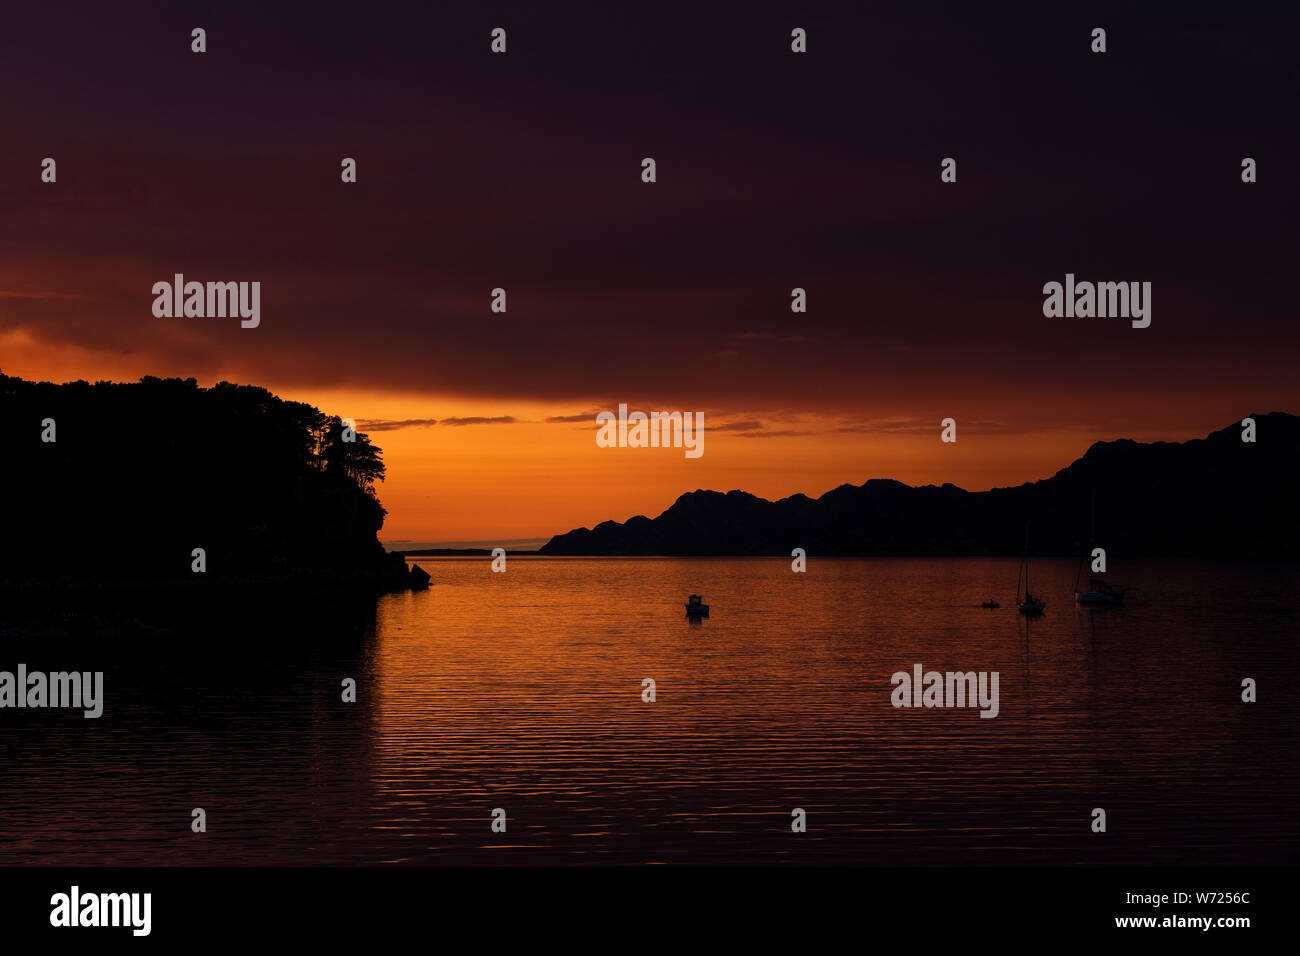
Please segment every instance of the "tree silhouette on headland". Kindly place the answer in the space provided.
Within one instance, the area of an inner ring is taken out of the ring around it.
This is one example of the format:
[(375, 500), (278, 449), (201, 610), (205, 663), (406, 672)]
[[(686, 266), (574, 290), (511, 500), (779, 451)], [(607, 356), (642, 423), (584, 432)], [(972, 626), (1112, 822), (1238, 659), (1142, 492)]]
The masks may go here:
[(191, 577), (192, 550), (203, 548), (209, 576), (263, 580), (342, 576), (384, 588), (410, 584), (402, 557), (385, 553), (376, 536), (386, 515), (374, 488), (385, 474), (381, 451), (362, 433), (347, 434), (342, 420), (305, 403), (282, 400), (264, 388), (223, 382), (201, 389), (195, 379), (144, 377), (138, 383), (33, 382), (0, 374), (0, 413), (6, 423), (0, 474), (5, 510), (0, 547), (0, 581), (157, 581)]

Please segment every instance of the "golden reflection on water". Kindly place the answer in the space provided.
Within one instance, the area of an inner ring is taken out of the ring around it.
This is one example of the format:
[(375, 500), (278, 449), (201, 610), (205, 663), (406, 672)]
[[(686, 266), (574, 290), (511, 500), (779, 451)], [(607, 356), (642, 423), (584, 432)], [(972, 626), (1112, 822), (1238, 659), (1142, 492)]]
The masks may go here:
[[(64, 720), (65, 714), (0, 713), (0, 863), (763, 863), (1247, 863), (1295, 861), (1297, 780), (1296, 657), (1297, 607), (1294, 569), (1146, 563), (1125, 567), (1128, 607), (1094, 611), (1073, 606), (1075, 561), (1036, 561), (1035, 586), (1050, 602), (1044, 617), (1028, 622), (1014, 610), (1015, 559), (817, 560), (799, 575), (783, 559), (509, 559), (505, 574), (492, 573), (490, 558), (427, 560), (434, 588), (380, 598), (371, 624), (275, 624), (272, 633), (186, 641), (107, 650), (107, 712), (101, 721)], [(890, 675), (919, 663), (927, 670), (999, 672), (999, 716), (982, 720), (977, 709), (895, 709)], [(28, 663), (68, 666), (59, 647), (13, 648)], [(688, 622), (682, 602), (697, 592), (713, 607), (707, 621)], [(1261, 682), (1258, 705), (1239, 701), (1245, 675)], [(208, 810), (209, 833), (189, 832), (191, 807)], [(1091, 809), (1107, 808), (1109, 833), (1090, 833)], [(339, 701), (344, 676), (358, 680), (357, 703)], [(790, 832), (794, 808), (807, 811), (807, 833)], [(490, 829), (494, 808), (506, 811), (507, 832)], [(644, 678), (655, 680), (656, 701), (642, 701)]]

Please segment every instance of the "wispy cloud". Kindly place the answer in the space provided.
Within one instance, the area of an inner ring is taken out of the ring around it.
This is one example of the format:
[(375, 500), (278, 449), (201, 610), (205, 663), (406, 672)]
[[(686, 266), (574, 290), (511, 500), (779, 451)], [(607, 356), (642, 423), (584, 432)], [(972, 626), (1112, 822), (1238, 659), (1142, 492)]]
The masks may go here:
[(512, 416), (499, 416), (493, 417), (472, 416), (468, 417), (452, 417), (439, 420), (431, 418), (396, 420), (373, 420), (357, 419), (358, 429), (375, 432), (440, 425), (461, 426), (487, 424), (515, 424), (518, 420)]
[(804, 343), (811, 343), (819, 340), (817, 336), (813, 336), (798, 334), (784, 334), (762, 331), (748, 330), (734, 334), (730, 337), (746, 341), (765, 341), (783, 344)]
[(64, 293), (43, 291), (37, 292), (21, 292), (9, 290), (0, 290), (0, 299), (47, 300), (69, 300), (78, 301), (87, 300), (91, 297), (82, 294)]
[(799, 436), (815, 434), (810, 432), (786, 429), (781, 430), (759, 431), (752, 431), (740, 432), (736, 437), (747, 438), (767, 438)]
[(499, 416), (493, 417), (471, 416), (469, 417), (454, 417), (441, 420), (442, 425), (464, 426), (469, 425), (492, 424), (517, 424), (517, 419), (512, 416)]
[[(829, 430), (834, 433), (875, 433), (898, 434), (923, 434), (939, 430), (941, 421), (940, 417), (927, 418), (913, 417), (891, 417), (870, 419), (859, 417), (851, 417), (843, 420), (845, 423)], [(957, 418), (958, 428), (968, 432), (991, 431), (1006, 427), (1004, 422), (988, 419), (976, 419), (968, 420)]]
[(386, 431), (412, 427), (426, 427), (438, 424), (438, 419), (427, 419), (385, 420), (357, 420), (358, 428), (370, 431)]

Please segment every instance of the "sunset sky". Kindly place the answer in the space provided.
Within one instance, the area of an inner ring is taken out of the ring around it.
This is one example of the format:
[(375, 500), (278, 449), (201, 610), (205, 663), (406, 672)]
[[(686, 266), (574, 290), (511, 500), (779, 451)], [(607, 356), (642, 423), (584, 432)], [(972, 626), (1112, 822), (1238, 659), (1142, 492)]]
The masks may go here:
[[(357, 421), (385, 453), (386, 544), (504, 543), (664, 510), (686, 490), (740, 488), (770, 498), (884, 477), (980, 489), (1046, 477), (1107, 437), (1183, 440), (1223, 427), (1252, 412), (1300, 411), (1294, 278), (1297, 259), (1294, 13), (1265, 9), (1233, 14), (1250, 32), (1213, 13), (1137, 19), (1122, 6), (1088, 5), (1080, 12), (951, 13), (923, 4), (864, 16), (859, 4), (754, 4), (744, 18), (695, 5), (342, 5), (284, 14), (250, 3), (12, 10), (0, 41), (0, 99), (0, 370), (27, 378), (132, 380), (146, 374), (251, 383)], [(151, 286), (180, 272), (197, 281), (261, 281), (262, 325), (242, 330), (237, 319), (153, 317)], [(704, 412), (705, 453), (596, 447), (595, 411), (630, 408)], [(1042, 286), (1070, 272), (1085, 280), (1152, 282), (1152, 321), (1044, 318)], [(1089, 53), (1092, 27), (1108, 29), (1108, 53)], [(792, 27), (808, 30), (808, 54), (790, 53)], [(508, 53), (488, 52), (494, 26), (508, 30)], [(940, 183), (940, 159), (957, 159), (958, 183)], [(790, 313), (790, 289), (807, 289), (808, 313)], [(208, 53), (190, 53), (191, 28), (207, 29)], [(357, 159), (358, 183), (340, 183), (342, 157)], [(488, 311), (493, 287), (507, 289), (508, 313)], [(942, 418), (957, 419), (957, 444), (939, 442)], [(1260, 181), (1242, 184), (1240, 162), (1255, 157)], [(656, 158), (658, 182), (641, 183), (641, 158)], [(57, 159), (58, 182), (40, 182), (42, 158)]]

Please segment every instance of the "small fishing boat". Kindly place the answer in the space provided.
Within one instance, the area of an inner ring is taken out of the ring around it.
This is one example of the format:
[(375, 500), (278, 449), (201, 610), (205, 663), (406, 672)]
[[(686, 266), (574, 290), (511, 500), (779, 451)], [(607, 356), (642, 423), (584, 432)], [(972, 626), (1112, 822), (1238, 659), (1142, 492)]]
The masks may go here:
[(1076, 603), (1087, 605), (1118, 606), (1123, 604), (1124, 597), (1124, 589), (1093, 577), (1090, 581), (1089, 591), (1076, 591), (1075, 596)]
[(981, 606), (982, 608), (991, 609), (996, 609), (1000, 606), (998, 602), (990, 599), (982, 603)]
[(690, 595), (685, 605), (686, 613), (687, 617), (709, 617), (710, 606), (702, 603), (702, 596), (698, 595)]

